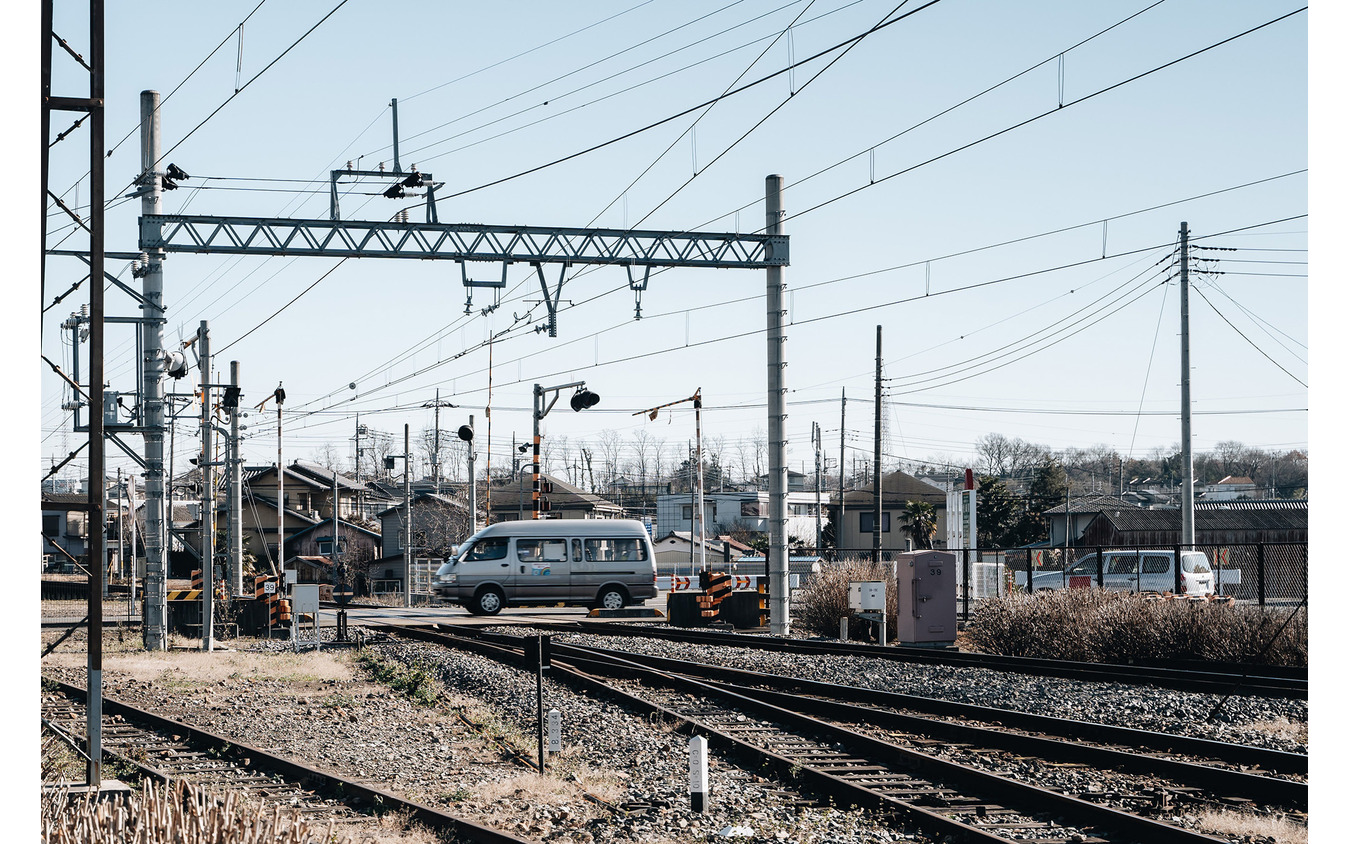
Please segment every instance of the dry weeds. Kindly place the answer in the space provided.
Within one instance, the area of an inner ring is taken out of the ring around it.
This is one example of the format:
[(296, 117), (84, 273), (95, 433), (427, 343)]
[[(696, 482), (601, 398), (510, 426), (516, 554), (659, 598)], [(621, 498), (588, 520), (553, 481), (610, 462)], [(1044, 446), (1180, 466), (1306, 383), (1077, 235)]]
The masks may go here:
[(1254, 722), (1247, 726), (1248, 729), (1264, 732), (1274, 736), (1293, 741), (1306, 746), (1308, 742), (1308, 723), (1294, 722), (1284, 718), (1278, 718), (1270, 720)]
[(1091, 589), (1072, 589), (1031, 595), (1021, 593), (979, 601), (967, 630), (974, 648), (988, 653), (1043, 658), (1119, 663), (1135, 659), (1213, 660), (1238, 663), (1306, 666), (1308, 650), (1307, 613), (1297, 609), (1291, 621), (1289, 610), (1266, 610), (1253, 606), (1199, 602), (1151, 600), (1144, 596)]
[(1295, 822), (1282, 815), (1267, 816), (1224, 810), (1204, 811), (1199, 817), (1199, 824), (1203, 831), (1215, 834), (1234, 837), (1244, 841), (1268, 839), (1278, 844), (1308, 844), (1308, 829), (1306, 825)]

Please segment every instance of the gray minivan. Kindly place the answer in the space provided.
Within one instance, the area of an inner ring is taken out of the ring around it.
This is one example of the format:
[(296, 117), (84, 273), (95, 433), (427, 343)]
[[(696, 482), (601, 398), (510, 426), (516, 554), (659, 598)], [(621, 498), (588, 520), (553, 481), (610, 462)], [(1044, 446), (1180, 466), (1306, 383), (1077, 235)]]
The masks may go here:
[[(1101, 563), (1096, 553), (1089, 554), (1075, 562), (1067, 571), (1041, 572), (1034, 574), (1032, 591), (1040, 591), (1079, 587), (1096, 588), (1100, 577), (1103, 588), (1110, 591), (1145, 592), (1169, 592), (1175, 589), (1174, 551), (1144, 549), (1105, 551), (1106, 570), (1101, 572)], [(1214, 578), (1206, 555), (1199, 551), (1182, 551), (1181, 594), (1206, 595), (1215, 593)]]
[(452, 552), (452, 558), (438, 569), (431, 583), (436, 595), (449, 603), (461, 605), (473, 614), (492, 615), (509, 605), (566, 604), (616, 609), (657, 596), (655, 558), (650, 537), (642, 523), (635, 520), (548, 519), (501, 522), (481, 529)]

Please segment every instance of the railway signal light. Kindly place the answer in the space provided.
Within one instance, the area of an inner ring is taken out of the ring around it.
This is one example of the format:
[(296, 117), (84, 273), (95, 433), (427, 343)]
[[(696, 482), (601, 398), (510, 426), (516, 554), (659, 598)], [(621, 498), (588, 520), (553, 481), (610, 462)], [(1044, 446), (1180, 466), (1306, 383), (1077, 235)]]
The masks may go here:
[(600, 397), (595, 393), (580, 387), (570, 400), (571, 408), (576, 412), (593, 407), (599, 402)]
[(457, 434), (460, 439), (467, 442), (471, 442), (473, 440), (474, 432), (472, 426), (466, 424), (459, 427)]

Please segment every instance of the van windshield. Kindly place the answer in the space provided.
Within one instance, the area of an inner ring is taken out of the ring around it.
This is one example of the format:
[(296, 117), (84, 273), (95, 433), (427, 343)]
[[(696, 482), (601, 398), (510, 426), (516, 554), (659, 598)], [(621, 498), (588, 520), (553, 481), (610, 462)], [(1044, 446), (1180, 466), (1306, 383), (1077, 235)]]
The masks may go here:
[(461, 555), (460, 560), (464, 562), (473, 561), (505, 559), (507, 553), (508, 539), (504, 537), (493, 537), (474, 541), (466, 552)]
[(1191, 553), (1183, 553), (1182, 560), (1182, 567), (1184, 572), (1202, 574), (1210, 573), (1210, 568), (1207, 559), (1203, 553), (1199, 552), (1193, 552)]

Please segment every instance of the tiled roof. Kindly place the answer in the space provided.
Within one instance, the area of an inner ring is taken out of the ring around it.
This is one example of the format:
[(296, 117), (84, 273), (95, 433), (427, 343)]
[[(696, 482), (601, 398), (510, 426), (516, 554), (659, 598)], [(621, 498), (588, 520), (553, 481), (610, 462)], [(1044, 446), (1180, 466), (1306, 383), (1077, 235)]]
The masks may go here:
[[(1197, 508), (1195, 512), (1195, 527), (1197, 531), (1288, 530), (1308, 530), (1307, 509), (1275, 508)], [(1176, 509), (1160, 510), (1146, 510), (1135, 508), (1122, 508), (1118, 510), (1103, 510), (1100, 517), (1107, 519), (1118, 530), (1124, 532), (1181, 530), (1181, 511)]]
[[(622, 509), (616, 504), (602, 497), (588, 493), (553, 476), (541, 474), (541, 479), (552, 482), (553, 492), (546, 495), (554, 509), (573, 509), (588, 507), (599, 510), (618, 512)], [(509, 481), (503, 484), (493, 483), (491, 493), (493, 510), (515, 510), (524, 505), (525, 512), (531, 512), (532, 498), (532, 482), (527, 480), (522, 484), (518, 481)]]
[(1073, 513), (1090, 513), (1124, 508), (1139, 509), (1132, 504), (1124, 501), (1114, 496), (1104, 495), (1072, 496), (1067, 504), (1062, 503), (1042, 511), (1046, 514), (1061, 514), (1066, 511), (1066, 507), (1071, 506)]
[[(923, 500), (945, 508), (946, 492), (930, 483), (901, 471), (884, 474), (882, 478), (882, 502), (901, 502), (911, 500)], [(866, 505), (870, 506), (873, 500), (872, 488), (845, 490), (845, 503), (851, 507)], [(831, 502), (837, 504), (839, 499), (837, 492), (831, 496)]]

